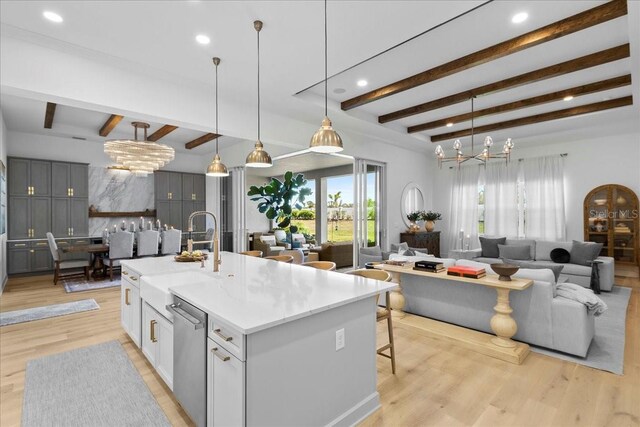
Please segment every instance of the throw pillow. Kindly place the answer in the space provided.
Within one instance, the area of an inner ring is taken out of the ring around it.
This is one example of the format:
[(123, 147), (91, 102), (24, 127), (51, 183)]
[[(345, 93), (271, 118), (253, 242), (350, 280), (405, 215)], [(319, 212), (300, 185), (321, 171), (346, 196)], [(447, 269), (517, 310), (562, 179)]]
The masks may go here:
[(522, 246), (506, 245), (498, 244), (499, 258), (505, 259), (524, 260), (530, 260), (530, 246)]
[(585, 265), (590, 266), (593, 261), (598, 257), (602, 249), (603, 245), (602, 243), (588, 242), (581, 242), (573, 240), (571, 249), (570, 254), (570, 261), (572, 264)]
[(569, 263), (571, 258), (570, 252), (563, 248), (554, 248), (550, 253), (550, 257), (553, 262), (558, 263)]
[(417, 253), (416, 252), (410, 249), (403, 252), (404, 257), (405, 256), (413, 256)]
[(506, 241), (506, 237), (504, 238), (493, 238), (479, 237), (482, 253), (482, 257), (489, 258), (499, 258), (499, 253), (498, 246), (499, 244), (504, 245)]
[(397, 244), (391, 244), (391, 251), (399, 254), (403, 254), (405, 252), (403, 251), (409, 250), (409, 248), (408, 243), (404, 242), (403, 243)]
[(532, 269), (548, 269), (552, 271), (554, 275), (556, 284), (558, 281), (561, 273), (564, 267), (563, 265), (549, 265), (539, 264), (534, 262), (521, 260), (511, 259), (503, 259), (504, 263), (516, 265), (523, 268)]

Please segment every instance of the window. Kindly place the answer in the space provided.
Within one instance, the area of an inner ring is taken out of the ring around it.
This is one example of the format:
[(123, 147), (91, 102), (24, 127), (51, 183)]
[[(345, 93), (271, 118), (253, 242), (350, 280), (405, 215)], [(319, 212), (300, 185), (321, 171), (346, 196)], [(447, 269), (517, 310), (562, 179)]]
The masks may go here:
[(308, 180), (305, 187), (311, 189), (311, 194), (305, 198), (304, 207), (300, 209), (294, 209), (292, 213), (292, 224), (298, 227), (298, 233), (301, 233), (310, 238), (315, 239), (316, 233), (316, 218), (317, 214), (316, 209), (316, 180)]

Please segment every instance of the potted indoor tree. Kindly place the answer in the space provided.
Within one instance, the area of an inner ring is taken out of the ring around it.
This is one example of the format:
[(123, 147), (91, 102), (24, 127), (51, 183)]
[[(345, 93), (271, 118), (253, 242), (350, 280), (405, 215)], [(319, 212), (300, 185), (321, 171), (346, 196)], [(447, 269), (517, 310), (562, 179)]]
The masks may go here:
[(440, 220), (441, 220), (441, 214), (436, 212), (429, 211), (427, 212), (423, 211), (420, 215), (421, 219), (425, 221), (425, 227), (426, 231), (430, 232), (434, 230), (435, 226), (435, 221)]

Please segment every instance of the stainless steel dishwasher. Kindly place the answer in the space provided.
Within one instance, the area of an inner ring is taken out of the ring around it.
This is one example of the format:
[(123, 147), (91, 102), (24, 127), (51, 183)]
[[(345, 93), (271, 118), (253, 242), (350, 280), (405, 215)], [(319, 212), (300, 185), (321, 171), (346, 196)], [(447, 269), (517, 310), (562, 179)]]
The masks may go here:
[(206, 390), (207, 368), (207, 314), (176, 296), (176, 302), (165, 307), (174, 314), (173, 331), (173, 393), (180, 404), (197, 426), (202, 427), (206, 426)]

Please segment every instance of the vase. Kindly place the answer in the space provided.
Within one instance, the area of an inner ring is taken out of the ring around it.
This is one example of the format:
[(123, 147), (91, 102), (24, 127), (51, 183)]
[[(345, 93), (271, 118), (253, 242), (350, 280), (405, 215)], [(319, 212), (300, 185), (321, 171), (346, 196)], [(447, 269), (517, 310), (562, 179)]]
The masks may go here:
[(435, 222), (433, 221), (426, 221), (425, 223), (425, 227), (426, 231), (431, 232), (434, 230), (435, 226)]
[(412, 222), (414, 221), (410, 222), (410, 226), (409, 227), (408, 232), (413, 233), (415, 233), (420, 230), (420, 226), (415, 223), (416, 222)]

